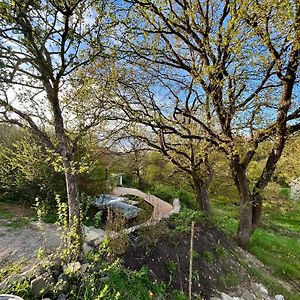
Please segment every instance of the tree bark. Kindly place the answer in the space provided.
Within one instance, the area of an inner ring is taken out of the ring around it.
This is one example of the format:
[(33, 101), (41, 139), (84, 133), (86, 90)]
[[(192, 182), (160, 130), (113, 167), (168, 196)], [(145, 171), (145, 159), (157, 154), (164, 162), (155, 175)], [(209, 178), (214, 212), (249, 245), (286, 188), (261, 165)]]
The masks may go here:
[(72, 169), (72, 161), (74, 154), (70, 149), (68, 138), (65, 131), (62, 113), (60, 108), (58, 94), (58, 86), (56, 89), (48, 86), (50, 85), (45, 84), (46, 89), (48, 98), (52, 106), (52, 110), (53, 114), (55, 131), (59, 146), (59, 152), (63, 159), (66, 187), (67, 192), (68, 208), (68, 223), (69, 229), (75, 230), (80, 242), (79, 243), (77, 251), (74, 258), (76, 260), (80, 259), (81, 255), (82, 241), (82, 231), (80, 209), (80, 196), (78, 184), (78, 180), (76, 175)]
[(193, 178), (193, 187), (196, 193), (197, 200), (200, 206), (200, 208), (205, 214), (209, 219), (211, 216), (211, 210), (210, 203), (208, 195), (208, 184), (202, 180), (196, 175), (194, 175)]
[(253, 213), (253, 209), (250, 188), (249, 183), (246, 172), (246, 168), (239, 162), (239, 158), (236, 156), (234, 156), (231, 161), (231, 166), (233, 171), (234, 179), (236, 185), (239, 192), (240, 198), (240, 216), (238, 228), (237, 233), (237, 243), (240, 247), (245, 248), (249, 247), (250, 237), (253, 231), (252, 221)]

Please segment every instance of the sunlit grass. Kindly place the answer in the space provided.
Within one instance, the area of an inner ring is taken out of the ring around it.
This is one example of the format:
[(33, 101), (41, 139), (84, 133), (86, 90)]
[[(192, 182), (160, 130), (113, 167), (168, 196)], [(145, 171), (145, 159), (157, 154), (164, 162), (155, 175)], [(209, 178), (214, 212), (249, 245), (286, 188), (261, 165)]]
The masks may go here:
[[(256, 230), (252, 236), (251, 243), (249, 251), (270, 268), (275, 276), (289, 280), (300, 281), (300, 202), (293, 202), (284, 198), (282, 201), (271, 201), (265, 203), (263, 213), (261, 227)], [(223, 197), (218, 197), (212, 200), (214, 219), (219, 226), (226, 232), (232, 235), (236, 232), (238, 223), (239, 207), (231, 201)]]

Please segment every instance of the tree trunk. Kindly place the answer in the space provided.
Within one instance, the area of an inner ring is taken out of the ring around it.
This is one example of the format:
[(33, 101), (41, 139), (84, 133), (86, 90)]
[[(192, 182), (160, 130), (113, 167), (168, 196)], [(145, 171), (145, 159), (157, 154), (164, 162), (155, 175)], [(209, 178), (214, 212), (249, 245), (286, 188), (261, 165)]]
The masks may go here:
[(200, 209), (204, 212), (207, 217), (210, 218), (211, 216), (211, 212), (210, 203), (208, 195), (208, 189), (207, 191), (208, 184), (202, 180), (197, 176), (194, 176), (193, 179), (193, 187), (196, 193), (197, 200), (200, 205)]
[(69, 224), (70, 228), (74, 223), (74, 219), (76, 219), (75, 222), (80, 221), (80, 198), (77, 179), (76, 175), (72, 172), (71, 162), (67, 160), (64, 163), (65, 173), (65, 177), (67, 193), (68, 204), (69, 216)]
[(59, 103), (58, 92), (58, 88), (52, 88), (46, 85), (46, 89), (49, 100), (52, 106), (52, 110), (53, 114), (55, 131), (59, 146), (59, 152), (63, 159), (68, 204), (68, 213), (69, 229), (75, 230), (77, 236), (80, 242), (77, 246), (77, 252), (72, 259), (79, 260), (81, 256), (82, 240), (82, 231), (80, 211), (80, 197), (77, 178), (72, 169), (71, 162), (74, 156), (74, 154), (70, 149), (68, 138), (65, 131), (63, 119), (62, 114)]
[(231, 165), (233, 172), (234, 176), (234, 180), (240, 195), (240, 216), (238, 228), (237, 233), (237, 244), (241, 247), (245, 249), (249, 246), (250, 238), (253, 231), (252, 216), (253, 218), (253, 209), (251, 195), (248, 178), (247, 179), (246, 169), (239, 161), (238, 157), (234, 157), (231, 161)]

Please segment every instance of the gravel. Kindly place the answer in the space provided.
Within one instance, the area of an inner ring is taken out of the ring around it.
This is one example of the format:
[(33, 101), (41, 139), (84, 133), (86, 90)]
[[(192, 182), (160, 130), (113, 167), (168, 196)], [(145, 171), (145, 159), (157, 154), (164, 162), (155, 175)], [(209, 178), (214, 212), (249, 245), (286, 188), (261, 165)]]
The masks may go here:
[(9, 228), (4, 225), (0, 225), (0, 266), (8, 263), (17, 262), (21, 260), (25, 260), (27, 265), (32, 265), (37, 261), (36, 254), (38, 249), (42, 247), (47, 253), (53, 252), (59, 246), (61, 242), (60, 235), (57, 229), (57, 226), (53, 224), (43, 224), (44, 229), (42, 232), (35, 221), (31, 223), (26, 225), (21, 228)]

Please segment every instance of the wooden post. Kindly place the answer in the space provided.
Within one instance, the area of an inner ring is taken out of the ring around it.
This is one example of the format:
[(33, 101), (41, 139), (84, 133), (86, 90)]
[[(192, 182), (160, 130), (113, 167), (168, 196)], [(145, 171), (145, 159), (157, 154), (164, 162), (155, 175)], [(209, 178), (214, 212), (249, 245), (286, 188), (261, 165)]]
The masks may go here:
[(193, 221), (191, 225), (191, 230), (190, 247), (190, 255), (189, 272), (189, 300), (193, 299), (192, 298), (192, 271), (193, 253), (193, 246), (194, 232), (194, 228), (195, 222)]

